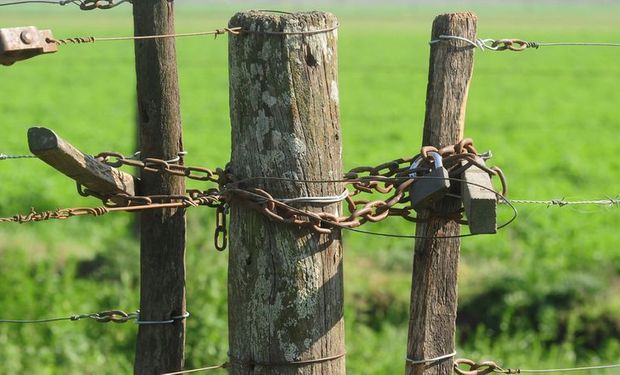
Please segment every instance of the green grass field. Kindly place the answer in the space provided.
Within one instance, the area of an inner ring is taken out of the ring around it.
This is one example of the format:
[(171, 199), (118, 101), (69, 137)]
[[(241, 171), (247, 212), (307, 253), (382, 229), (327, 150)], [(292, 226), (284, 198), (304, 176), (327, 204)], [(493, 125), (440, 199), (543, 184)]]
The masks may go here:
[[(552, 207), (519, 205), (517, 222), (495, 235), (463, 239), (459, 289), (458, 355), (478, 360), (493, 359), (507, 367), (540, 368), (616, 362), (620, 354), (620, 240), (616, 231), (620, 213), (616, 207)], [(501, 166), (508, 178), (511, 199), (592, 199), (618, 196), (620, 171), (617, 130), (620, 126), (620, 48), (544, 47), (519, 53), (478, 51), (468, 103), (466, 135), (475, 139), (478, 150), (493, 150), (492, 164)], [(433, 16), (465, 7), (339, 7), (323, 7), (339, 16), (340, 99), (345, 168), (370, 165), (417, 153), (421, 140), (428, 61), (428, 43)], [(62, 222), (0, 225), (0, 319), (43, 318), (114, 309), (135, 310), (139, 304), (139, 256), (129, 214), (112, 214), (98, 218), (76, 218)], [(112, 149), (129, 155), (135, 151), (133, 46), (130, 41), (61, 47), (58, 53), (0, 68), (0, 154), (27, 154), (26, 130), (33, 125), (48, 126), (89, 154)], [(406, 347), (413, 241), (345, 234), (347, 367), (350, 374), (402, 374)], [(137, 327), (133, 324), (99, 324), (90, 320), (33, 325), (0, 324), (0, 373), (37, 374), (115, 374), (131, 372)], [(226, 38), (179, 38), (177, 45), (187, 164), (211, 167), (223, 166), (230, 157)], [(226, 254), (212, 248), (213, 212), (204, 208), (188, 211), (187, 297), (191, 319), (187, 320), (187, 368), (224, 362), (227, 353)], [(620, 41), (619, 5), (584, 6), (468, 6), (479, 15), (479, 36), (486, 38), (519, 38), (538, 41)], [(79, 197), (72, 182), (37, 160), (0, 161), (0, 216), (11, 216), (34, 207), (40, 210), (99, 204), (96, 200)], [(130, 7), (85, 13), (69, 7), (33, 6), (0, 9), (0, 27), (33, 25), (52, 29), (57, 38), (80, 36), (116, 36), (133, 34)], [(176, 18), (178, 32), (216, 29), (224, 26), (236, 10), (225, 6), (203, 9), (180, 6)], [(368, 228), (379, 231), (412, 234), (413, 226), (395, 219)], [(510, 210), (501, 207), (500, 218), (509, 218)]]

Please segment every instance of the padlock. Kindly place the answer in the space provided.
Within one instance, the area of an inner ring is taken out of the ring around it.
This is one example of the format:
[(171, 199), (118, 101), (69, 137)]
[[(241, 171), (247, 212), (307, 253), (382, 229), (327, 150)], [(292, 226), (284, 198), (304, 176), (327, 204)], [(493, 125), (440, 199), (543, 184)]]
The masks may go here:
[(42, 54), (53, 53), (58, 50), (57, 44), (53, 40), (53, 36), (50, 30), (39, 30), (35, 27), (31, 26), (28, 27), (4, 28), (0, 29), (0, 64), (5, 65), (11, 65), (16, 62), (23, 60)]
[[(410, 177), (417, 180), (412, 184), (409, 192), (412, 206), (416, 211), (430, 207), (445, 196), (450, 187), (450, 183), (448, 171), (444, 168), (441, 155), (436, 152), (432, 151), (428, 153), (433, 159), (433, 165), (429, 173), (419, 177), (416, 172), (411, 172)], [(421, 156), (413, 162), (410, 168), (412, 170), (416, 170), (422, 160)]]

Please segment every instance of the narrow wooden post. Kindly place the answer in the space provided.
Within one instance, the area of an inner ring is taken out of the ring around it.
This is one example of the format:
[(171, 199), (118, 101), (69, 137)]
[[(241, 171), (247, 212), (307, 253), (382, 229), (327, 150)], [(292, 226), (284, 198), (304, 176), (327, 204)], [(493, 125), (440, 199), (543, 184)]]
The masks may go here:
[[(139, 120), (139, 132), (142, 157), (175, 158), (183, 148), (176, 61), (175, 38), (136, 40), (135, 47)], [(185, 218), (183, 209), (147, 210), (141, 214), (141, 257), (140, 321), (164, 321), (176, 316), (182, 316), (185, 312)], [(154, 375), (182, 369), (184, 358), (185, 321), (180, 319), (168, 324), (141, 324), (138, 333), (134, 370), (136, 374)], [(173, 2), (166, 0), (140, 0), (133, 3), (134, 31), (136, 36), (174, 33), (174, 19)], [(184, 180), (179, 177), (149, 173), (142, 173), (142, 195), (171, 194), (184, 194), (185, 187)]]
[(41, 160), (93, 192), (103, 196), (119, 194), (135, 195), (135, 182), (133, 176), (99, 161), (92, 156), (85, 154), (63, 139), (51, 130), (43, 127), (33, 127), (28, 130), (28, 142), (30, 151)]
[[(461, 195), (471, 234), (493, 234), (497, 232), (496, 213), (497, 199), (489, 174), (482, 169), (472, 165), (462, 173), (461, 179), (465, 182), (461, 184)], [(477, 162), (483, 165), (485, 164), (482, 158), (477, 158)]]
[[(455, 326), (457, 306), (457, 279), (460, 245), (459, 238), (434, 239), (430, 237), (446, 237), (460, 234), (459, 224), (446, 218), (444, 214), (457, 211), (460, 207), (460, 200), (447, 197), (434, 208), (422, 211), (419, 216), (429, 221), (417, 224), (416, 235), (429, 238), (416, 240), (414, 257), (410, 320), (407, 353), (406, 374), (423, 374), (452, 375), (453, 363), (452, 358), (428, 364), (419, 364), (411, 362), (448, 355), (455, 350)], [(431, 45), (429, 81), (427, 90), (426, 111), (423, 138), (423, 145), (443, 146), (455, 143), (463, 138), (466, 100), (473, 67), (473, 47), (459, 40), (443, 40)], [(475, 39), (477, 19), (473, 13), (442, 14), (433, 21), (432, 40), (437, 40), (441, 34)]]
[[(333, 29), (338, 22), (332, 14), (318, 12), (287, 14), (274, 14), (253, 11), (235, 14), (228, 25), (250, 31), (230, 37), (229, 52), (232, 137), (232, 173), (239, 178), (275, 176), (301, 180), (337, 179), (341, 174), (341, 152), (337, 74), (337, 32)], [(231, 206), (229, 261), (229, 343), (232, 374), (344, 374), (343, 255), (340, 234), (321, 235), (272, 221), (239, 202), (232, 201)], [(279, 198), (334, 196), (342, 193), (343, 187), (339, 182), (326, 184), (259, 179), (249, 181), (246, 187), (261, 187)], [(301, 209), (338, 213), (341, 204), (299, 205)], [(282, 32), (305, 32), (319, 29), (324, 31), (312, 34), (278, 34)]]

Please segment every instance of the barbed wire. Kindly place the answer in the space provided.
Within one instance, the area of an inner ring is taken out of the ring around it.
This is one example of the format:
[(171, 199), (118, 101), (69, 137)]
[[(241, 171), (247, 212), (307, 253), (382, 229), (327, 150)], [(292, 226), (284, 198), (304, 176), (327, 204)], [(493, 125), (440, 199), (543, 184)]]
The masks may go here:
[(501, 51), (509, 50), (512, 51), (522, 51), (529, 48), (537, 49), (541, 47), (564, 46), (586, 46), (609, 47), (620, 47), (620, 43), (610, 42), (541, 42), (527, 41), (519, 39), (498, 39), (486, 38), (488, 39), (478, 38), (472, 40), (465, 37), (452, 35), (440, 35), (437, 39), (431, 40), (429, 44), (434, 44), (449, 40), (457, 40), (465, 42), (470, 45), (478, 48), (482, 50)]
[(116, 2), (113, 0), (62, 0), (58, 1), (44, 0), (24, 0), (20, 1), (16, 1), (3, 3), (0, 3), (0, 7), (3, 6), (26, 5), (27, 4), (48, 4), (59, 5), (63, 6), (68, 4), (72, 4), (78, 6), (82, 10), (106, 9), (110, 9), (114, 8), (119, 5), (126, 3), (132, 4), (132, 0), (120, 0)]
[[(605, 199), (587, 200), (568, 201), (564, 199), (538, 200), (516, 199), (511, 199), (510, 202), (514, 204), (523, 204), (540, 205), (544, 205), (549, 207), (553, 206), (562, 207), (572, 205), (593, 205), (612, 206), (616, 206), (620, 205), (620, 199), (610, 198)], [(504, 203), (502, 200), (498, 203)]]
[(38, 158), (34, 155), (12, 155), (8, 154), (0, 153), (0, 161), (4, 160), (8, 160), (25, 159)]
[[(95, 196), (104, 202), (104, 207), (86, 208), (69, 208), (37, 213), (33, 208), (29, 214), (0, 218), (0, 222), (15, 222), (20, 223), (58, 219), (87, 215), (98, 216), (114, 211), (137, 211), (165, 208), (207, 206), (216, 208), (216, 227), (214, 239), (216, 249), (223, 250), (227, 244), (226, 218), (229, 204), (234, 201), (239, 201), (274, 221), (307, 229), (320, 234), (330, 234), (335, 230), (345, 229), (372, 235), (406, 238), (432, 238), (428, 237), (371, 232), (354, 229), (366, 223), (381, 221), (391, 216), (397, 216), (412, 222), (425, 222), (413, 214), (410, 189), (417, 181), (437, 178), (422, 173), (428, 173), (434, 161), (430, 154), (435, 153), (442, 158), (444, 165), (452, 176), (459, 175), (467, 168), (475, 166), (493, 176), (499, 176), (502, 186), (502, 192), (497, 194), (498, 199), (506, 200), (506, 182), (500, 168), (489, 168), (481, 161), (471, 139), (465, 139), (456, 144), (439, 149), (424, 146), (419, 154), (413, 157), (396, 159), (376, 166), (363, 166), (351, 169), (342, 179), (316, 180), (302, 180), (279, 177), (254, 177), (239, 179), (231, 174), (229, 168), (212, 170), (207, 168), (187, 166), (170, 162), (181, 158), (166, 160), (155, 158), (141, 158), (137, 153), (129, 156), (113, 152), (102, 152), (94, 157), (101, 162), (115, 167), (128, 166), (136, 167), (145, 172), (168, 174), (196, 180), (216, 183), (219, 187), (206, 190), (188, 190), (185, 195), (132, 196), (124, 194), (102, 195), (84, 188), (78, 184), (78, 193), (83, 196)], [(339, 196), (276, 198), (263, 189), (245, 186), (252, 181), (270, 179), (295, 183), (305, 182), (322, 183), (342, 183), (353, 187), (352, 191), (345, 189)], [(333, 204), (344, 200), (349, 213), (340, 216), (329, 213), (297, 208), (296, 204)], [(441, 213), (440, 217), (467, 225), (460, 210), (452, 213)], [(386, 199), (375, 200), (356, 198), (356, 196), (368, 193), (389, 194)], [(503, 228), (514, 220), (518, 213), (512, 204), (513, 218), (498, 227)], [(443, 180), (464, 182), (456, 177), (448, 177)], [(457, 237), (466, 237), (473, 234), (464, 234)], [(490, 157), (486, 152), (483, 156)]]
[(260, 31), (243, 29), (242, 27), (226, 27), (209, 31), (205, 31), (182, 33), (166, 34), (139, 36), (100, 37), (89, 36), (85, 37), (75, 37), (60, 39), (55, 39), (51, 38), (45, 39), (49, 43), (54, 43), (58, 45), (77, 44), (86, 44), (98, 42), (115, 41), (140, 40), (161, 39), (167, 38), (188, 37), (212, 35), (217, 38), (217, 36), (226, 34), (237, 35), (249, 34), (266, 35), (310, 35), (334, 31), (340, 26), (335, 24), (335, 26), (321, 29), (300, 31)]
[[(398, 238), (424, 238), (428, 239), (469, 237), (477, 234), (468, 233), (447, 237), (442, 236), (432, 237), (370, 231), (356, 228), (366, 223), (381, 221), (391, 216), (397, 216), (412, 222), (424, 222), (412, 212), (410, 187), (419, 180), (438, 179), (468, 184), (495, 193), (498, 203), (509, 205), (514, 214), (506, 221), (496, 227), (502, 229), (516, 220), (518, 213), (514, 204), (543, 204), (549, 206), (561, 206), (579, 204), (620, 205), (620, 199), (569, 201), (563, 199), (547, 200), (511, 200), (506, 197), (507, 186), (501, 170), (495, 167), (489, 168), (479, 161), (482, 157), (489, 158), (491, 153), (478, 154), (471, 139), (465, 139), (458, 143), (443, 148), (423, 147), (420, 153), (413, 157), (396, 159), (373, 167), (363, 166), (351, 169), (342, 179), (304, 180), (280, 177), (252, 177), (239, 179), (231, 174), (229, 168), (212, 169), (176, 164), (186, 152), (181, 152), (177, 157), (167, 160), (156, 158), (140, 158), (139, 152), (128, 156), (113, 152), (102, 152), (94, 158), (113, 167), (132, 166), (146, 172), (170, 174), (196, 180), (216, 183), (219, 187), (206, 190), (188, 190), (185, 195), (132, 196), (124, 194), (103, 196), (78, 185), (78, 192), (84, 196), (94, 196), (104, 201), (104, 206), (60, 209), (54, 211), (36, 212), (33, 208), (29, 214), (0, 218), (0, 222), (12, 222), (23, 223), (88, 215), (99, 216), (115, 211), (138, 211), (154, 209), (206, 206), (216, 208), (216, 226), (214, 240), (216, 249), (223, 250), (227, 244), (227, 233), (226, 218), (231, 201), (238, 200), (274, 221), (308, 229), (321, 234), (331, 234), (333, 230), (346, 230), (369, 235)], [(353, 187), (352, 191), (345, 189), (339, 196), (276, 198), (263, 189), (244, 186), (255, 180), (274, 180), (295, 183), (342, 183)], [(480, 185), (458, 178), (463, 171), (474, 165), (492, 176), (498, 176), (502, 185), (501, 193)], [(332, 204), (344, 201), (350, 214), (339, 216), (326, 212), (315, 212), (293, 206), (297, 204)], [(440, 155), (449, 171), (450, 177), (441, 177), (419, 174), (430, 170), (433, 162), (429, 155), (434, 152)], [(461, 208), (458, 212), (433, 214), (437, 217), (455, 221), (460, 224), (467, 224)], [(353, 197), (366, 193), (392, 194), (385, 200), (358, 199)], [(453, 198), (462, 199), (459, 195), (447, 194)]]

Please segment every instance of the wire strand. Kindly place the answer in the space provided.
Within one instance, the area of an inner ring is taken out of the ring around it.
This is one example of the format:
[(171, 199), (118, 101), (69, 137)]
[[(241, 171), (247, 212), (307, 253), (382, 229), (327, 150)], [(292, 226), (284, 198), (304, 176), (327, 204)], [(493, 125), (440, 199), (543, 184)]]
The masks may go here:
[(534, 42), (539, 46), (591, 46), (612, 47), (620, 47), (620, 43), (597, 42)]
[(434, 358), (426, 359), (416, 360), (409, 358), (410, 357), (405, 358), (406, 362), (407, 362), (413, 365), (422, 364), (431, 364), (436, 362), (443, 361), (443, 360), (455, 357), (457, 353), (456, 351), (452, 352), (452, 353), (439, 356)]
[[(407, 235), (388, 233), (370, 231), (347, 227), (326, 220), (321, 218), (320, 221), (348, 231), (375, 236), (395, 238), (420, 239), (448, 239), (469, 237), (482, 235), (483, 234), (471, 233), (450, 236), (429, 236)], [(513, 213), (512, 217), (504, 223), (498, 226), (497, 230), (503, 229), (515, 221), (518, 216), (518, 212), (515, 206), (511, 202), (511, 200), (499, 193), (483, 185), (457, 178), (451, 177), (419, 176), (415, 179), (434, 179), (454, 181), (469, 184), (491, 192), (497, 196), (498, 200), (505, 203), (512, 209)], [(234, 182), (235, 185), (245, 181), (257, 180), (272, 180), (292, 182), (319, 183), (350, 182), (351, 180), (344, 179), (336, 180), (300, 180), (282, 177), (265, 177), (252, 177), (240, 180)], [(246, 192), (248, 195), (275, 203), (283, 203), (275, 199), (269, 199), (260, 195), (250, 192)], [(371, 176), (376, 180), (405, 180), (412, 179), (409, 177), (382, 178), (381, 176)], [(304, 211), (290, 206), (290, 209), (299, 213), (303, 213)]]
[(22, 1), (17, 1), (5, 3), (0, 3), (0, 7), (5, 6), (9, 6), (27, 4), (49, 4), (60, 5), (64, 5), (63, 2), (56, 1), (38, 0), (26, 0)]
[(269, 35), (311, 35), (333, 31), (337, 29), (340, 25), (336, 25), (332, 27), (314, 30), (298, 31), (260, 31), (246, 30), (240, 27), (235, 27), (229, 28), (227, 27), (210, 31), (191, 32), (185, 33), (166, 34), (139, 36), (100, 37), (95, 37), (91, 36), (85, 37), (75, 37), (60, 39), (48, 39), (48, 43), (56, 43), (57, 45), (78, 44), (86, 44), (98, 42), (115, 41), (144, 40), (170, 38), (187, 37), (211, 35), (217, 36), (227, 34), (237, 35), (246, 34)]
[(0, 153), (0, 161), (5, 160), (24, 159), (28, 159), (37, 158), (37, 156), (33, 155), (10, 155), (2, 153)]
[(590, 371), (616, 368), (620, 368), (620, 364), (612, 364), (610, 365), (591, 366), (568, 368), (546, 369), (517, 369), (521, 373), (561, 373), (565, 372), (586, 371)]
[[(541, 205), (562, 207), (572, 205), (595, 205), (612, 206), (616, 206), (620, 205), (620, 199), (606, 198), (608, 199), (590, 200), (568, 201), (563, 199), (541, 200), (512, 199), (510, 201), (514, 204), (522, 204)], [(498, 203), (504, 203), (502, 200)]]
[(162, 375), (176, 375), (192, 373), (205, 371), (219, 369), (223, 369), (229, 367), (229, 364), (230, 363), (226, 362), (219, 365), (209, 366), (200, 368), (185, 370), (178, 371), (174, 372), (170, 372), (161, 374)]
[(545, 42), (527, 41), (519, 39), (495, 39), (489, 38), (485, 39), (479, 38), (472, 40), (462, 36), (452, 35), (440, 35), (435, 39), (432, 40), (428, 43), (432, 45), (447, 40), (455, 40), (462, 41), (474, 47), (482, 50), (501, 51), (507, 50), (516, 51), (521, 51), (532, 48), (537, 49), (540, 47), (567, 46), (586, 46), (609, 47), (620, 47), (620, 43), (612, 42)]

